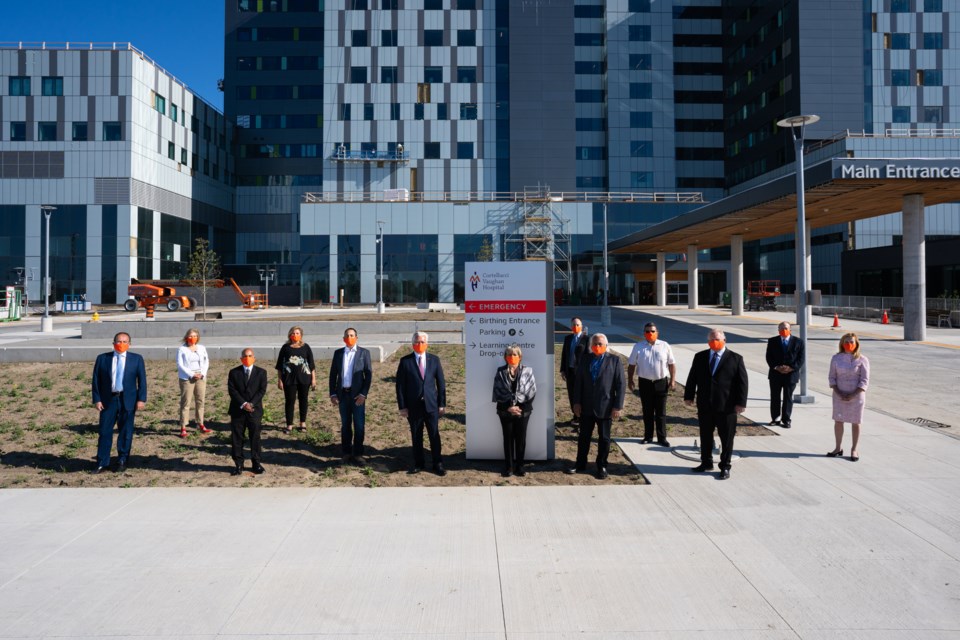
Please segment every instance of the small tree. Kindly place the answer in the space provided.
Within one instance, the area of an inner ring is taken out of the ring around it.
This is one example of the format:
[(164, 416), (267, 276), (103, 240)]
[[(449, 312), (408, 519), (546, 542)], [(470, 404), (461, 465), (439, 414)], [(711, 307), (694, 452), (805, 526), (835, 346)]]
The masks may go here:
[(482, 262), (493, 261), (493, 247), (490, 241), (490, 237), (488, 235), (484, 235), (480, 246), (476, 254), (475, 259)]
[(211, 249), (208, 240), (198, 236), (195, 240), (194, 251), (191, 253), (188, 266), (188, 277), (201, 292), (203, 313), (202, 319), (206, 320), (206, 291), (214, 286), (214, 282), (221, 276), (221, 262), (219, 256)]

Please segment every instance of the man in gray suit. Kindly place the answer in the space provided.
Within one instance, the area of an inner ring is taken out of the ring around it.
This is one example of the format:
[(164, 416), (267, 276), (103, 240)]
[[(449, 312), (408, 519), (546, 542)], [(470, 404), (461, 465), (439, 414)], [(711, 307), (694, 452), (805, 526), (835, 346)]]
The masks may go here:
[(626, 387), (622, 364), (616, 354), (607, 354), (607, 337), (600, 333), (590, 336), (590, 355), (585, 354), (577, 368), (573, 393), (573, 414), (580, 418), (577, 459), (574, 467), (566, 470), (568, 474), (585, 472), (593, 430), (596, 425), (598, 432), (597, 477), (602, 480), (608, 478), (607, 461), (611, 438), (612, 421), (619, 419), (624, 406)]

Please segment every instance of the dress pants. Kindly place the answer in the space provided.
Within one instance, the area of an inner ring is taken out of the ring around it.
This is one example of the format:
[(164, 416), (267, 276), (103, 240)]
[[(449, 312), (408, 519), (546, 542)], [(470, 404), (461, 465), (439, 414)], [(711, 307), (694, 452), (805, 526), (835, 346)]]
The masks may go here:
[(99, 430), (97, 460), (98, 467), (108, 467), (110, 463), (114, 425), (118, 426), (117, 447), (118, 461), (121, 465), (126, 463), (130, 453), (134, 428), (135, 408), (130, 410), (123, 407), (121, 396), (115, 395), (104, 399), (104, 407), (99, 416)]
[(655, 391), (655, 381), (639, 377), (638, 388), (642, 405), (644, 428), (644, 439), (652, 439), (655, 425), (657, 441), (666, 441), (666, 407), (668, 391), (668, 386), (664, 384), (664, 392)]
[(507, 414), (499, 414), (503, 434), (504, 466), (505, 470), (519, 470), (524, 463), (526, 432), (530, 417), (530, 413), (519, 416), (514, 416)]
[(776, 420), (782, 418), (782, 422), (790, 423), (791, 421), (793, 402), (793, 394), (797, 383), (789, 382), (789, 376), (780, 376), (776, 375), (769, 380), (771, 398), (770, 403), (771, 420)]
[(603, 419), (595, 417), (592, 413), (581, 412), (577, 456), (575, 467), (579, 472), (586, 469), (589, 451), (594, 428), (596, 425), (598, 433), (598, 452), (596, 461), (598, 469), (606, 468), (611, 439), (612, 418)]
[(191, 379), (179, 379), (180, 397), (180, 403), (179, 407), (180, 415), (180, 427), (185, 428), (189, 425), (190, 409), (192, 403), (195, 408), (195, 420), (197, 425), (204, 424), (205, 391), (206, 383), (206, 379), (201, 379), (197, 380)]
[(698, 416), (700, 435), (701, 463), (713, 466), (714, 429), (716, 429), (720, 443), (721, 450), (719, 468), (723, 470), (729, 470), (736, 430), (737, 416), (735, 412), (729, 413), (719, 412), (698, 408)]
[(338, 397), (341, 426), (341, 439), (343, 455), (359, 456), (363, 454), (364, 447), (365, 413), (365, 404), (358, 406), (350, 391), (341, 390)]
[(294, 405), (299, 400), (299, 417), (301, 423), (305, 423), (307, 418), (308, 406), (308, 396), (310, 389), (310, 383), (303, 384), (298, 381), (291, 384), (284, 382), (285, 416), (287, 425), (293, 425), (294, 411)]
[(251, 459), (254, 465), (260, 463), (262, 455), (261, 440), (261, 419), (248, 412), (243, 412), (242, 416), (231, 418), (232, 458), (237, 466), (242, 466), (244, 458), (243, 447), (245, 431), (249, 431), (249, 437), (251, 453)]
[(426, 411), (422, 398), (408, 408), (408, 421), (411, 429), (414, 464), (417, 468), (424, 468), (425, 459), (423, 447), (423, 432), (426, 427), (430, 444), (432, 464), (435, 467), (442, 462), (441, 451), (441, 441), (438, 424), (439, 418), (438, 413)]
[(565, 371), (565, 381), (569, 403), (572, 412), (574, 403), (573, 402), (573, 390), (574, 386), (576, 369), (572, 368), (567, 368)]

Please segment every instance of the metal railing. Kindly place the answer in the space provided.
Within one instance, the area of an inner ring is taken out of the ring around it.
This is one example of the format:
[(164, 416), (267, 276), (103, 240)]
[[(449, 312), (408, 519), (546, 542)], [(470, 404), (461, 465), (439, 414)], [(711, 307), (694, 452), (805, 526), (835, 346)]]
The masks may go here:
[[(885, 310), (888, 314), (888, 320), (897, 322), (902, 321), (903, 297), (823, 295), (820, 304), (812, 307), (814, 315), (831, 316), (835, 314), (841, 318), (868, 320), (880, 320)], [(939, 324), (939, 315), (948, 315), (952, 318), (960, 313), (960, 298), (941, 298), (927, 298), (925, 304), (928, 324)], [(777, 310), (787, 311), (795, 309), (793, 295), (786, 295), (778, 299)]]
[(805, 147), (805, 155), (819, 149), (848, 138), (953, 138), (960, 137), (960, 129), (956, 128), (926, 129), (898, 129), (892, 128), (879, 132), (874, 132), (846, 130), (840, 132), (831, 137), (819, 140), (810, 144)]
[[(551, 192), (545, 195), (532, 196), (528, 193), (517, 191), (502, 192), (496, 191), (423, 191), (410, 193), (409, 201), (414, 202), (527, 202), (536, 200), (547, 201), (554, 203), (572, 202), (599, 203), (645, 203), (650, 204), (685, 203), (696, 204), (705, 202), (702, 193), (698, 192)], [(303, 195), (303, 203), (333, 203), (342, 202), (355, 203), (396, 201), (387, 190), (380, 191), (330, 192), (310, 192)]]

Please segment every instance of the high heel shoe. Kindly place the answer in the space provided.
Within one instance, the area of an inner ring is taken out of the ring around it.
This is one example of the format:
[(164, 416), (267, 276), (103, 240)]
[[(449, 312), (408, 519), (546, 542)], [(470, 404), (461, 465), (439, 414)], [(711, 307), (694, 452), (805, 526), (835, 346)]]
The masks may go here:
[(828, 457), (842, 457), (843, 455), (843, 450), (842, 449), (835, 451), (826, 453), (827, 458)]
[(859, 459), (859, 455), (851, 455), (850, 457), (849, 455), (849, 460), (853, 462), (857, 462)]
[(187, 438), (188, 435), (186, 427), (182, 427), (180, 432), (179, 437), (183, 438)]

